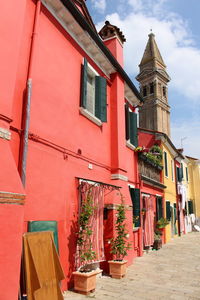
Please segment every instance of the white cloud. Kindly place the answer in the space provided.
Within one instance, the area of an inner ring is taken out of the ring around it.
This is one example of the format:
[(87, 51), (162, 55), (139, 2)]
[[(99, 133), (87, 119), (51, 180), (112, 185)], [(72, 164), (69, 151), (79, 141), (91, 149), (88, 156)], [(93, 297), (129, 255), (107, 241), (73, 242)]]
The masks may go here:
[[(177, 14), (164, 10), (166, 0), (128, 0), (129, 5), (133, 8), (129, 10), (129, 12), (124, 19), (117, 12), (106, 16), (106, 19), (121, 29), (125, 35), (127, 41), (124, 46), (125, 60), (125, 67), (128, 73), (133, 76), (137, 75), (139, 71), (138, 66), (141, 60), (150, 30), (151, 28), (156, 36), (157, 43), (163, 58), (167, 66), (167, 70), (172, 80), (170, 84), (178, 93), (186, 96), (194, 101), (199, 101), (200, 97), (200, 50), (196, 47), (190, 31), (186, 22)], [(104, 24), (100, 23), (97, 28), (99, 28)]]
[(195, 120), (191, 120), (189, 124), (185, 122), (180, 125), (180, 124), (173, 123), (171, 131), (172, 131), (172, 140), (177, 148), (179, 148), (183, 147), (184, 151), (183, 154), (186, 155), (196, 158), (200, 158), (200, 140), (198, 137), (199, 135), (200, 121)]
[[(187, 138), (184, 142), (185, 154), (196, 157), (200, 157), (200, 121), (199, 114), (196, 119), (192, 117), (192, 112), (200, 112), (200, 49), (197, 48), (191, 32), (186, 21), (181, 18), (181, 16), (172, 12), (167, 9), (167, 0), (123, 0), (118, 2), (125, 5), (129, 4), (129, 8), (126, 12), (126, 15), (122, 14), (121, 11), (106, 16), (106, 20), (109, 20), (111, 24), (118, 26), (123, 32), (127, 40), (124, 46), (125, 62), (125, 68), (129, 75), (135, 77), (139, 72), (138, 64), (140, 63), (148, 38), (148, 34), (151, 28), (155, 35), (156, 40), (162, 56), (167, 66), (167, 71), (172, 79), (169, 85), (169, 89), (179, 95), (179, 101), (178, 105), (187, 108), (188, 112), (183, 119), (175, 118), (176, 123), (171, 124), (172, 140), (180, 142), (181, 138), (187, 136)], [(176, 108), (176, 98), (170, 93), (174, 100), (169, 99), (171, 105), (175, 112), (174, 116), (178, 114), (178, 108)], [(98, 30), (105, 24), (100, 22), (98, 26)], [(177, 147), (181, 146), (177, 143)]]
[(153, 14), (155, 15), (156, 14), (160, 16), (160, 18), (163, 14), (163, 8), (166, 1), (167, 0), (128, 0), (128, 4), (132, 7), (135, 12), (139, 12), (140, 11), (150, 15)]
[(92, 4), (94, 7), (95, 8), (100, 12), (98, 13), (104, 13), (106, 8), (106, 0), (91, 0)]

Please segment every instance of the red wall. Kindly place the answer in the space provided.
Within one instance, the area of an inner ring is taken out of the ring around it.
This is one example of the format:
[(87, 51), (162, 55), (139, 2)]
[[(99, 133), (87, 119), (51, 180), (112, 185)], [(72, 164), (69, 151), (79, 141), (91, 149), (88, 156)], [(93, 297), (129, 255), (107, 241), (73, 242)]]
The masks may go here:
[[(23, 205), (18, 205), (16, 200), (12, 200), (13, 194), (10, 193), (24, 194), (24, 190), (21, 183), (17, 169), (16, 160), (15, 162), (13, 154), (11, 151), (11, 142), (0, 138), (0, 164), (1, 168), (0, 175), (0, 238), (1, 242), (0, 253), (0, 299), (10, 300), (11, 299), (17, 299), (19, 284), (19, 277), (21, 256), (24, 208)], [(0, 88), (1, 92), (0, 103), (0, 128), (8, 130), (11, 121), (14, 117), (12, 113), (17, 70), (19, 62), (19, 55), (22, 38), (22, 32), (24, 24), (24, 19), (26, 0), (21, 0), (20, 4), (16, 1), (4, 1), (1, 3), (0, 20), (0, 33), (1, 37), (0, 58), (1, 71), (0, 74)], [(7, 195), (6, 199), (2, 196), (5, 192)]]
[[(27, 222), (35, 220), (58, 220), (59, 248), (61, 262), (67, 278), (63, 283), (63, 289), (67, 289), (74, 266), (75, 240), (75, 230), (78, 212), (78, 181), (75, 177), (80, 177), (112, 184), (120, 186), (126, 204), (132, 205), (129, 193), (128, 183), (138, 185), (136, 153), (126, 146), (125, 135), (124, 100), (124, 82), (117, 73), (111, 79), (112, 84), (107, 86), (107, 105), (108, 121), (100, 127), (79, 113), (80, 98), (80, 83), (81, 65), (85, 54), (82, 50), (43, 7), (39, 15), (34, 49), (31, 48), (31, 42), (35, 12), (35, 3), (30, 0), (10, 5), (6, 2), (2, 4), (0, 16), (6, 18), (7, 27), (3, 35), (9, 44), (9, 51), (6, 43), (0, 50), (0, 62), (4, 71), (0, 77), (3, 104), (1, 113), (5, 114), (13, 119), (12, 125), (14, 128), (10, 145), (12, 159), (8, 158), (13, 164), (16, 178), (20, 179), (17, 171), (19, 156), (20, 135), (15, 131), (21, 127), (23, 103), (25, 98), (26, 83), (29, 70), (30, 56), (33, 64), (31, 75), (32, 83), (32, 91), (30, 125), (30, 132), (36, 136), (29, 140), (27, 161), (26, 196), (25, 206), (3, 206), (1, 225), (5, 230), (4, 234), (6, 246), (2, 253), (2, 257), (5, 257), (5, 278), (10, 280), (1, 280), (0, 289), (3, 293), (3, 300), (17, 299), (21, 251), (22, 227), (27, 231)], [(132, 225), (132, 210), (127, 210), (127, 224), (130, 235), (129, 240), (133, 242)], [(109, 196), (105, 197), (105, 203), (120, 203), (120, 197), (113, 191)], [(121, 180), (111, 180), (111, 174), (119, 173), (128, 177), (129, 182)], [(134, 250), (130, 250), (128, 258), (129, 265), (134, 257)], [(91, 60), (88, 56), (87, 58), (89, 62), (100, 74), (104, 75)], [(9, 174), (3, 174), (6, 180), (5, 189), (7, 183), (11, 183)], [(12, 255), (11, 260), (5, 255), (6, 251)], [(110, 227), (105, 226), (105, 237)], [(92, 170), (88, 168), (89, 161), (93, 166)], [(25, 209), (24, 224), (22, 224), (24, 207)], [(13, 192), (20, 192), (15, 185)], [(117, 53), (122, 55), (122, 51), (118, 49)], [(22, 185), (18, 181), (18, 185), (23, 190)], [(10, 226), (5, 226), (10, 219)], [(11, 272), (11, 265), (16, 272)], [(13, 240), (13, 246), (12, 251), (10, 245)], [(82, 154), (77, 154), (79, 148)], [(111, 214), (115, 216), (115, 210)]]

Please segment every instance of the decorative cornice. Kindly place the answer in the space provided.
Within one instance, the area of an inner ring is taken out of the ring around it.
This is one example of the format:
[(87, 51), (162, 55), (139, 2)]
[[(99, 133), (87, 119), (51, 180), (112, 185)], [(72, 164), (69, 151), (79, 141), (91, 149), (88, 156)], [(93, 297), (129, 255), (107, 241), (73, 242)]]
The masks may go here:
[(167, 187), (163, 184), (159, 182), (157, 182), (157, 181), (143, 175), (141, 175), (141, 179), (146, 183), (151, 185), (162, 189), (166, 188)]
[(111, 177), (112, 180), (119, 180), (119, 179), (124, 181), (128, 181), (128, 177), (124, 175), (120, 174), (112, 174)]
[(10, 140), (11, 138), (11, 132), (8, 130), (4, 128), (0, 128), (0, 138), (7, 140)]
[(9, 118), (2, 114), (0, 114), (0, 120), (6, 121), (7, 123), (11, 123), (13, 120)]
[[(105, 208), (107, 208), (109, 210), (117, 210), (118, 208), (121, 204), (105, 204)], [(125, 204), (124, 206), (126, 210), (128, 210), (132, 211), (133, 207), (133, 206)]]
[(23, 194), (13, 193), (0, 191), (0, 204), (13, 204), (24, 205), (25, 201), (25, 195)]

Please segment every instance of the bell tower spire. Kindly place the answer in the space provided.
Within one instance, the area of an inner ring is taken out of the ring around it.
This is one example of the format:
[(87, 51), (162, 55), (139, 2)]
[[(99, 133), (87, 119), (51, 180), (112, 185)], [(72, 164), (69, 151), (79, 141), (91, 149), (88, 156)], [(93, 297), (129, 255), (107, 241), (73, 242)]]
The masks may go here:
[(166, 71), (166, 66), (161, 55), (155, 40), (155, 35), (150, 32), (148, 41), (141, 61), (139, 65), (140, 71), (139, 75), (135, 78), (140, 82), (140, 90), (143, 97), (145, 101), (143, 105), (140, 109), (139, 114), (140, 118), (139, 125), (142, 128), (158, 131), (165, 133), (170, 137), (170, 107), (168, 103), (168, 98), (167, 85), (170, 80), (170, 78)]

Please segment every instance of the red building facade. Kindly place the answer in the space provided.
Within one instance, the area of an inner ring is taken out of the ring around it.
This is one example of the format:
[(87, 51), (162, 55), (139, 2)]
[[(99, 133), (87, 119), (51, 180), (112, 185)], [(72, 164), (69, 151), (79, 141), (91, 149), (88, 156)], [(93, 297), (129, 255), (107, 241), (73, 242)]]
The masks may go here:
[[(76, 239), (76, 229), (80, 200), (79, 186), (84, 182), (102, 187), (104, 194), (102, 207), (108, 210), (104, 219), (104, 228), (102, 232), (105, 250), (105, 259), (109, 258), (109, 247), (108, 240), (114, 235), (114, 221), (117, 204), (120, 203), (119, 189), (123, 195), (127, 209), (127, 220), (130, 243), (134, 240), (133, 228), (132, 201), (129, 189), (139, 189), (139, 179), (137, 167), (137, 154), (133, 151), (137, 143), (137, 119), (134, 108), (144, 101), (123, 69), (123, 45), (125, 38), (118, 28), (107, 22), (100, 33), (101, 39), (97, 33), (83, 1), (69, 1), (51, 0), (39, 1), (25, 0), (18, 3), (6, 2), (2, 4), (0, 25), (4, 43), (0, 50), (0, 59), (3, 70), (1, 74), (0, 123), (1, 168), (0, 177), (0, 226), (1, 238), (4, 242), (0, 251), (0, 264), (5, 273), (1, 275), (0, 299), (17, 299), (18, 295), (21, 263), (23, 233), (32, 230), (37, 225), (44, 230), (54, 223), (60, 259), (66, 278), (63, 282), (62, 289), (67, 289), (71, 281), (71, 274), (75, 267)], [(141, 237), (137, 236), (138, 246), (130, 250), (127, 258), (130, 265), (134, 256), (141, 254)]]
[[(143, 238), (143, 247), (148, 249), (152, 245), (154, 241), (154, 233), (156, 229), (156, 222), (164, 216), (165, 203), (164, 198), (164, 190), (166, 187), (163, 183), (162, 171), (162, 167), (156, 165), (153, 161), (149, 160), (147, 156), (139, 155), (139, 174), (140, 180), (141, 202), (141, 206), (144, 211), (142, 218)], [(157, 139), (157, 134), (158, 132), (150, 130), (139, 128), (139, 145), (144, 148), (144, 152), (149, 153), (153, 153), (153, 147), (160, 147), (160, 140)], [(162, 242), (165, 243), (165, 232), (163, 229), (162, 236)]]

